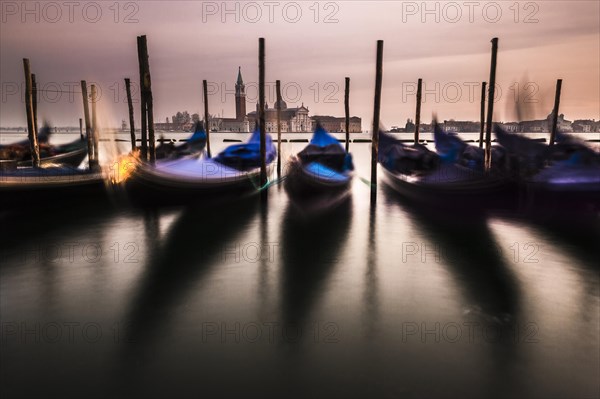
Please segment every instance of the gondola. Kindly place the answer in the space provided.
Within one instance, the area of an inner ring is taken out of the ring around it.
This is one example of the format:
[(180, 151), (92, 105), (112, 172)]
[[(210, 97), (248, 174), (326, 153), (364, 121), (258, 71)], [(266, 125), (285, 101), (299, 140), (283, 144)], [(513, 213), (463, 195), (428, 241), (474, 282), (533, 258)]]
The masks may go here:
[[(406, 145), (389, 134), (380, 132), (378, 160), (384, 172), (385, 182), (406, 198), (415, 202), (433, 204), (445, 207), (458, 208), (477, 206), (490, 206), (510, 192), (511, 186), (509, 179), (499, 168), (494, 168), (490, 171), (485, 171), (474, 163), (470, 163), (464, 152), (467, 148), (458, 142), (438, 153), (432, 152), (422, 144)], [(457, 136), (452, 139), (460, 140)]]
[(185, 158), (198, 158), (202, 153), (206, 145), (207, 136), (204, 130), (201, 122), (196, 122), (193, 135), (183, 143), (176, 145), (171, 141), (166, 142), (163, 140), (161, 144), (156, 147), (156, 159), (161, 161), (166, 160), (166, 161), (171, 160)]
[[(51, 127), (44, 125), (39, 131), (37, 136), (38, 144), (43, 144), (48, 142), (52, 133)], [(8, 148), (20, 148), (18, 147), (29, 149), (30, 145), (29, 139), (25, 139), (17, 142), (6, 144), (0, 144), (0, 152)]]
[[(130, 169), (129, 175), (122, 183), (126, 194), (131, 201), (137, 204), (148, 205), (166, 205), (185, 204), (193, 202), (217, 200), (228, 196), (235, 197), (260, 191), (260, 133), (256, 129), (247, 142), (230, 146), (213, 158), (192, 159), (188, 158), (159, 163), (153, 165), (135, 160)], [(271, 137), (266, 135), (266, 160), (268, 169), (276, 156), (276, 150)]]
[[(40, 156), (40, 162), (41, 166), (61, 165), (66, 165), (76, 167), (80, 165), (87, 155), (87, 139), (79, 138), (69, 143), (58, 145), (53, 145), (49, 143), (50, 129), (46, 127), (41, 129), (38, 137), (38, 141)], [(21, 141), (19, 142), (0, 146), (0, 160), (13, 160), (17, 161), (17, 166), (20, 167), (32, 166), (31, 151), (29, 141)]]
[[(437, 154), (449, 162), (453, 162), (469, 169), (481, 172), (485, 171), (485, 150), (477, 146), (471, 145), (459, 138), (456, 133), (444, 131), (439, 124), (434, 121), (434, 142)], [(491, 169), (497, 174), (503, 174), (506, 170), (506, 150), (501, 146), (491, 145)]]
[(500, 127), (496, 127), (495, 132), (498, 142), (507, 149), (512, 173), (528, 203), (534, 205), (546, 205), (559, 206), (572, 205), (569, 209), (577, 209), (572, 206), (587, 204), (592, 205), (596, 209), (600, 209), (600, 154), (588, 146), (584, 142), (564, 133), (557, 133), (555, 144), (551, 146), (537, 142), (532, 139), (520, 135), (508, 133)]
[(10, 170), (3, 170), (0, 175), (0, 208), (7, 208), (21, 207), (27, 204), (47, 204), (59, 202), (78, 201), (86, 199), (99, 200), (106, 197), (106, 192), (103, 174), (99, 172), (80, 169), (70, 166), (51, 166), (39, 168), (27, 167), (21, 167)]
[(311, 211), (323, 210), (339, 203), (350, 194), (350, 191), (354, 168), (351, 154), (347, 153), (337, 139), (332, 136), (321, 126), (317, 125), (313, 136), (308, 145), (296, 155), (292, 156), (287, 166), (287, 172), (284, 182), (284, 187), (293, 203), (304, 210)]

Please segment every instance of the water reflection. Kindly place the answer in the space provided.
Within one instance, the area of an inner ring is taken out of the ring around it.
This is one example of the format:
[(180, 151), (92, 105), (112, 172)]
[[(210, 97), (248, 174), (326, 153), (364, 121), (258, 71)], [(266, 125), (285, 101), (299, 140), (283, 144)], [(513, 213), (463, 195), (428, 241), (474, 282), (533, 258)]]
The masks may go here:
[[(539, 234), (539, 238), (553, 249), (565, 254), (569, 260), (564, 266), (566, 270), (579, 276), (582, 292), (581, 301), (578, 305), (580, 312), (584, 315), (592, 314), (597, 311), (595, 303), (589, 298), (598, 298), (600, 291), (600, 277), (597, 273), (600, 269), (600, 224), (597, 215), (588, 213), (563, 213), (553, 218), (524, 217), (519, 214), (502, 215), (502, 217), (520, 225), (530, 226), (535, 233)], [(536, 244), (537, 249), (541, 244)]]
[(301, 338), (306, 338), (306, 334), (300, 332), (310, 330), (310, 316), (319, 300), (320, 296), (327, 292), (325, 285), (328, 278), (337, 265), (339, 254), (346, 241), (352, 215), (351, 211), (352, 205), (351, 198), (347, 199), (337, 207), (319, 215), (306, 216), (298, 212), (293, 205), (289, 204), (282, 221), (282, 233), (281, 257), (283, 265), (281, 285), (283, 325), (290, 331), (290, 342), (294, 338), (293, 334), (297, 331)]
[(106, 224), (116, 213), (111, 205), (104, 203), (86, 203), (78, 202), (65, 207), (60, 204), (42, 204), (38, 207), (14, 209), (0, 215), (0, 254), (5, 262), (0, 262), (0, 265), (8, 267), (12, 264), (9, 260), (12, 255), (23, 253), (26, 248), (31, 248), (34, 244), (39, 248), (47, 248), (51, 245), (59, 245), (67, 241), (71, 237), (79, 237), (83, 230), (93, 231), (98, 224)]
[[(269, 280), (270, 274), (269, 267), (270, 259), (270, 251), (265, 251), (268, 253), (261, 253), (258, 274), (259, 279), (258, 286), (258, 291), (257, 295), (259, 303), (259, 315), (263, 320), (267, 318), (268, 313), (267, 309), (269, 304), (270, 288)], [(259, 230), (261, 248), (270, 248), (269, 242), (268, 227), (269, 203), (267, 191), (261, 192), (260, 203), (260, 215)]]
[(597, 273), (600, 268), (600, 244), (600, 222), (597, 215), (593, 214), (571, 214), (569, 218), (550, 219), (528, 218), (525, 220), (519, 217), (512, 217), (520, 223), (527, 223), (553, 243), (558, 246), (571, 257), (576, 259), (589, 270)]
[(138, 355), (151, 345), (153, 340), (166, 330), (170, 320), (177, 312), (177, 308), (186, 295), (220, 259), (219, 255), (229, 239), (233, 240), (244, 228), (255, 213), (257, 206), (256, 198), (245, 199), (214, 208), (192, 207), (185, 209), (171, 227), (165, 237), (160, 237), (158, 225), (160, 215), (149, 211), (146, 216), (147, 247), (153, 249), (133, 298), (126, 317), (128, 325), (126, 350), (134, 350), (133, 355)]
[(430, 207), (421, 207), (415, 204), (404, 202), (391, 188), (385, 190), (390, 201), (397, 201), (406, 211), (409, 216), (431, 243), (435, 254), (447, 267), (454, 276), (464, 295), (466, 303), (465, 311), (479, 313), (481, 317), (499, 322), (510, 321), (519, 312), (519, 292), (517, 280), (505, 263), (500, 250), (488, 227), (485, 213), (474, 211), (469, 214), (453, 214), (449, 212), (441, 213)]
[(368, 244), (367, 254), (365, 276), (365, 285), (364, 300), (363, 319), (366, 321), (364, 334), (366, 339), (373, 339), (377, 334), (376, 328), (379, 317), (379, 291), (378, 276), (377, 272), (378, 266), (376, 231), (376, 207), (374, 201), (369, 208)]
[(520, 319), (520, 288), (517, 280), (505, 262), (499, 247), (488, 227), (486, 214), (474, 210), (468, 214), (460, 213), (454, 214), (404, 201), (392, 190), (387, 187), (384, 191), (389, 202), (396, 202), (403, 207), (416, 226), (430, 242), (435, 254), (452, 275), (463, 296), (463, 315), (466, 322), (474, 323), (484, 331), (493, 331), (486, 340), (492, 343), (489, 348), (493, 367), (488, 373), (484, 373), (480, 378), (489, 380), (484, 386), (490, 396), (498, 395), (506, 388), (501, 381), (511, 377), (518, 356), (517, 341), (517, 331), (523, 328), (523, 323)]

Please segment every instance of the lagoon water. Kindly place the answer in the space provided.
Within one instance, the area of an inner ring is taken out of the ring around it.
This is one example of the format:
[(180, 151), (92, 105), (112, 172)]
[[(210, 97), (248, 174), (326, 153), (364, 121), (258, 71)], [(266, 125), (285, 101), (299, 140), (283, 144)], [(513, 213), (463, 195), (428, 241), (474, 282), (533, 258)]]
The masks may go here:
[[(251, 199), (210, 208), (199, 207), (140, 209), (114, 204), (41, 204), (35, 212), (13, 211), (0, 214), (0, 394), (4, 397), (286, 397), (532, 397), (599, 397), (600, 347), (600, 232), (597, 216), (581, 223), (556, 226), (512, 211), (464, 216), (462, 221), (442, 221), (437, 213), (408, 204), (380, 183), (374, 208), (369, 201), (369, 143), (352, 144), (357, 172), (351, 199), (332, 211), (309, 218), (291, 205), (281, 184), (270, 187), (266, 204)], [(305, 143), (284, 143), (284, 157), (301, 149)], [(224, 147), (224, 134), (212, 135), (213, 153)], [(77, 136), (60, 134), (56, 141), (68, 141)]]

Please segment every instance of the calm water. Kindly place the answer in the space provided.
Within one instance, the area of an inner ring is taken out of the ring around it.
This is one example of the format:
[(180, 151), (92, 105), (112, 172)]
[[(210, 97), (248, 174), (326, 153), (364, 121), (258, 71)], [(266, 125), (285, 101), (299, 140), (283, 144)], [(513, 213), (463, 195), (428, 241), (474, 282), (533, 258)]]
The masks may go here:
[[(352, 145), (358, 176), (354, 182), (352, 199), (331, 212), (308, 218), (290, 205), (282, 185), (271, 186), (266, 206), (252, 199), (213, 208), (134, 209), (110, 205), (82, 204), (64, 209), (58, 204), (32, 215), (16, 212), (1, 215), (0, 311), (1, 325), (0, 375), (2, 397), (197, 397), (201, 396), (256, 397), (422, 397), (599, 397), (600, 335), (599, 224), (597, 218), (567, 227), (504, 212), (463, 218), (462, 222), (442, 220), (435, 213), (406, 204), (380, 184), (376, 207), (369, 206), (369, 187), (361, 178), (369, 178), (369, 143)], [(304, 143), (284, 144), (285, 156), (300, 150)], [(222, 135), (213, 135), (213, 151), (223, 148)], [(57, 140), (70, 140), (63, 134)]]

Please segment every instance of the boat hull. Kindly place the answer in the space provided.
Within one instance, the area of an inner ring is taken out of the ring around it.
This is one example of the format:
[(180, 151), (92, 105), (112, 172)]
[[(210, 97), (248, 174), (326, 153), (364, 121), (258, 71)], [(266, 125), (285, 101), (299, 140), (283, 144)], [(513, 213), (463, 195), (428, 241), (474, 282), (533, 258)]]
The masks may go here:
[(569, 214), (593, 211), (600, 212), (600, 184), (595, 183), (583, 184), (579, 183), (565, 184), (555, 184), (548, 182), (540, 182), (524, 181), (519, 184), (519, 207), (521, 211), (526, 211), (532, 213), (540, 213), (549, 214), (558, 213)]
[[(40, 159), (40, 166), (60, 165), (64, 165), (68, 166), (77, 167), (83, 162), (87, 155), (87, 148), (84, 148), (66, 153)], [(26, 161), (21, 161), (17, 163), (18, 166), (23, 167), (32, 166), (32, 160)]]
[(288, 164), (288, 172), (284, 181), (284, 187), (291, 201), (294, 205), (302, 210), (309, 212), (320, 211), (337, 206), (344, 201), (351, 193), (352, 173), (342, 173), (334, 172), (330, 170), (324, 173), (316, 173), (305, 167), (297, 157), (293, 157)]
[(138, 165), (130, 177), (125, 180), (122, 185), (128, 200), (137, 205), (182, 205), (195, 203), (214, 202), (246, 196), (259, 192), (260, 168), (242, 172), (229, 169), (225, 170), (217, 165), (216, 168), (207, 168), (196, 176), (179, 176), (149, 165)]
[(465, 178), (445, 179), (443, 174), (437, 179), (425, 179), (393, 172), (383, 167), (384, 177), (384, 182), (404, 197), (416, 203), (425, 203), (446, 208), (464, 208), (497, 206), (502, 207), (506, 206), (511, 194), (514, 190), (514, 186), (509, 179), (501, 176), (487, 175), (473, 171), (464, 170), (454, 164), (453, 168), (458, 168), (459, 173), (465, 173)]
[(41, 169), (26, 168), (7, 173), (0, 174), (0, 208), (14, 208), (21, 207), (31, 204), (41, 204), (55, 202), (63, 202), (89, 200), (105, 200), (107, 196), (103, 175), (99, 173), (90, 173), (86, 171), (74, 169), (57, 171), (53, 168)]

